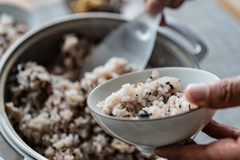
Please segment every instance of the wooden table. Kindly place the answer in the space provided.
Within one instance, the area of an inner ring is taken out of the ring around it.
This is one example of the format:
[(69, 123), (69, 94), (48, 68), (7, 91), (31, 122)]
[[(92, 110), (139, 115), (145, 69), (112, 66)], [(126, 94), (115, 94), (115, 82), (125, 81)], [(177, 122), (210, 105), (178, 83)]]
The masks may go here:
[(218, 2), (222, 5), (223, 9), (224, 8), (230, 13), (240, 22), (240, 1), (238, 0), (215, 0)]

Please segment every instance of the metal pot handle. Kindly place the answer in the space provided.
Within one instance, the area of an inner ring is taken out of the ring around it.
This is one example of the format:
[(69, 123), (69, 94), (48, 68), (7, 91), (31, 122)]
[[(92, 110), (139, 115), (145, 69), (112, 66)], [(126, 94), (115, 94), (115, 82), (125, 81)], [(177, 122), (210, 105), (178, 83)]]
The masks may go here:
[(194, 49), (193, 55), (197, 58), (198, 61), (201, 61), (206, 54), (207, 52), (207, 48), (205, 44), (192, 32), (187, 27), (177, 24), (179, 23), (174, 22), (170, 21), (172, 22), (167, 21), (166, 24), (167, 27), (177, 32), (181, 35), (183, 36), (193, 45)]

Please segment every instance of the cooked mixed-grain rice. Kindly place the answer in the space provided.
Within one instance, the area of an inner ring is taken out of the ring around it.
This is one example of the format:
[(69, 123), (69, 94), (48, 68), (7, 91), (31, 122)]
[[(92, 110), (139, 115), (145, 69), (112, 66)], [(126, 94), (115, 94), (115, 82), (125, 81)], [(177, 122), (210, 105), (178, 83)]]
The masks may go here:
[(27, 32), (28, 28), (25, 24), (21, 23), (16, 23), (16, 22), (13, 16), (9, 14), (2, 12), (4, 13), (0, 13), (0, 58), (1, 58), (3, 54), (12, 43), (26, 32)]
[(146, 83), (139, 83), (135, 85), (127, 84), (122, 85), (122, 88), (118, 91), (113, 93), (109, 96), (103, 101), (99, 102), (97, 105), (98, 107), (102, 107), (102, 110), (105, 114), (118, 117), (123, 117), (135, 119), (144, 118), (156, 118), (176, 115), (179, 114), (190, 111), (197, 108), (197, 106), (190, 104), (185, 97), (184, 92), (180, 91), (181, 85), (179, 79), (172, 77), (159, 77), (159, 73), (157, 71), (153, 71), (150, 77), (146, 81)]
[[(86, 99), (90, 91), (99, 84), (109, 79), (125, 73), (131, 72), (138, 69), (132, 65), (129, 65), (126, 60), (119, 58), (112, 58), (103, 66), (96, 67), (92, 72), (86, 73), (80, 82), (75, 79), (80, 67), (79, 58), (84, 59), (87, 54), (91, 51), (94, 46), (91, 42), (85, 39), (79, 39), (73, 35), (66, 35), (61, 54), (54, 67), (49, 71), (44, 67), (34, 62), (29, 62), (17, 65), (18, 73), (16, 76), (17, 82), (11, 89), (12, 93), (12, 102), (6, 103), (6, 109), (10, 120), (15, 129), (25, 142), (35, 150), (49, 159), (58, 160), (136, 160), (155, 159), (156, 156), (144, 154), (139, 151), (133, 146), (124, 143), (106, 134), (97, 124), (90, 114), (89, 110), (86, 106)], [(73, 78), (73, 81), (68, 80)]]

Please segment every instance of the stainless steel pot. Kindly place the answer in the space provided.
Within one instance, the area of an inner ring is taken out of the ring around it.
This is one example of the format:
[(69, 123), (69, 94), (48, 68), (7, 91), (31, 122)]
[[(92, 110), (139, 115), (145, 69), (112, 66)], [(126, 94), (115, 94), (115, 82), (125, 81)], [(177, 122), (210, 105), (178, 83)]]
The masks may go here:
[[(7, 92), (6, 85), (8, 82), (8, 78), (11, 68), (19, 62), (31, 60), (36, 61), (40, 64), (47, 65), (51, 63), (53, 59), (55, 59), (60, 50), (59, 45), (62, 40), (62, 35), (65, 33), (71, 33), (73, 32), (83, 36), (93, 38), (100, 41), (109, 31), (118, 25), (126, 21), (127, 20), (116, 14), (98, 13), (84, 13), (82, 14), (73, 15), (53, 21), (37, 29), (31, 31), (26, 34), (17, 41), (9, 48), (0, 61), (0, 132), (8, 144), (19, 154), (21, 158), (28, 160), (32, 159), (45, 160), (46, 158), (36, 152), (27, 145), (18, 135), (12, 127), (5, 112), (5, 106), (4, 104), (7, 97)], [(206, 47), (202, 42), (187, 29), (168, 21), (167, 27), (159, 28), (159, 30), (154, 50), (151, 58), (149, 62), (149, 67), (176, 66), (182, 66), (186, 67), (199, 68), (198, 61), (202, 59), (206, 53)], [(175, 38), (176, 34), (176, 32), (192, 44), (193, 48), (192, 51)], [(170, 27), (171, 31), (168, 30)]]

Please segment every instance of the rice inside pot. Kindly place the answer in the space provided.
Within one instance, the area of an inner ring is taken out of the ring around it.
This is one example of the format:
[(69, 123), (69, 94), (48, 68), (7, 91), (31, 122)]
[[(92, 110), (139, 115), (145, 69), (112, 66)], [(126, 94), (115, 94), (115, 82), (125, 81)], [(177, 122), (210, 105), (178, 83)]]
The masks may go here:
[(22, 23), (16, 23), (16, 22), (13, 16), (7, 13), (3, 13), (5, 12), (1, 13), (0, 14), (0, 59), (8, 47), (9, 48), (11, 44), (15, 41), (26, 32), (28, 31), (28, 28), (26, 24)]
[(13, 75), (17, 82), (10, 84), (12, 93), (11, 101), (6, 104), (6, 109), (10, 120), (13, 126), (19, 135), (26, 143), (39, 153), (50, 159), (57, 160), (91, 160), (96, 159), (101, 160), (131, 160), (135, 159), (144, 160), (157, 158), (153, 155), (148, 155), (140, 152), (133, 146), (124, 143), (106, 134), (97, 124), (90, 114), (89, 110), (86, 106), (86, 99), (89, 93), (93, 88), (107, 80), (125, 73), (131, 72), (137, 70), (137, 67), (129, 64), (125, 59), (119, 58), (112, 58), (103, 66), (96, 67), (92, 72), (87, 72), (84, 77), (79, 82), (77, 78), (81, 64), (80, 63), (95, 46), (88, 39), (80, 39), (72, 34), (64, 36), (64, 43), (62, 47), (61, 55), (54, 65), (48, 70), (35, 62), (26, 62), (17, 66), (17, 75)]

